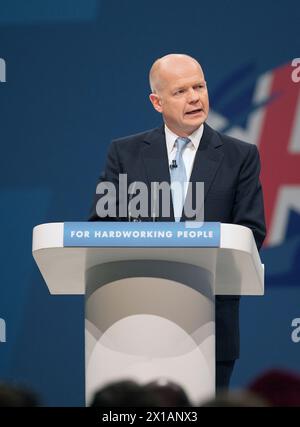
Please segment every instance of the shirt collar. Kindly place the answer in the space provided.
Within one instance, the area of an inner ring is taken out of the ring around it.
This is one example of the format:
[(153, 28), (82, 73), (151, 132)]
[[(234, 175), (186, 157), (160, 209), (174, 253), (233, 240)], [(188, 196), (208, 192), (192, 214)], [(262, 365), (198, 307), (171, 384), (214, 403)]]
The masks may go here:
[[(187, 137), (192, 141), (188, 143), (188, 147), (193, 147), (195, 151), (196, 150), (198, 149), (203, 133), (204, 129), (204, 125), (203, 124), (190, 135)], [(165, 131), (167, 148), (168, 154), (170, 154), (174, 148), (175, 143), (176, 139), (180, 136), (177, 135), (168, 128), (166, 124), (165, 125)]]

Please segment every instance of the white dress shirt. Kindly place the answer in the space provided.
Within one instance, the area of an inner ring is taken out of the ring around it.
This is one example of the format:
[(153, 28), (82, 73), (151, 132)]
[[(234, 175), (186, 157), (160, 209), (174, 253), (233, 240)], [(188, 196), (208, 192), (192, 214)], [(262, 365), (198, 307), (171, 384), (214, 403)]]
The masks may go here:
[[(203, 123), (199, 128), (187, 137), (191, 140), (187, 145), (182, 154), (182, 156), (186, 170), (187, 182), (189, 182), (191, 175), (196, 153), (200, 143), (203, 134), (204, 128)], [(175, 143), (176, 140), (179, 136), (174, 133), (165, 125), (165, 131), (166, 141), (168, 156), (168, 164), (170, 165), (175, 158), (177, 149)], [(184, 190), (184, 199), (187, 192), (188, 184), (185, 182), (183, 192)]]
[[(199, 128), (187, 137), (191, 140), (187, 145), (182, 154), (182, 156), (186, 170), (187, 179), (189, 182), (190, 178), (196, 153), (200, 143), (203, 134), (204, 126), (203, 123)], [(165, 132), (167, 148), (168, 156), (168, 164), (170, 165), (175, 158), (177, 149), (175, 145), (175, 141), (179, 136), (174, 133), (165, 125)]]

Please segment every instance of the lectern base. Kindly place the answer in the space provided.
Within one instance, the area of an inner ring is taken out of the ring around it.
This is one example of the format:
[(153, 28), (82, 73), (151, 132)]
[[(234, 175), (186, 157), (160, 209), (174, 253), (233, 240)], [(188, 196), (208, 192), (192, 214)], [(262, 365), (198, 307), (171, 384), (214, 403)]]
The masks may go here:
[[(214, 297), (211, 292), (213, 276), (205, 270), (191, 265), (156, 261), (140, 261), (131, 269), (126, 261), (126, 272), (121, 270), (125, 263), (119, 262), (112, 268), (111, 262), (108, 269), (105, 264), (90, 270), (87, 275), (86, 313), (86, 401), (88, 405), (95, 391), (111, 382), (129, 378), (143, 384), (158, 378), (165, 378), (182, 386), (194, 404), (213, 396), (215, 391), (215, 344)], [(116, 271), (117, 281), (110, 275), (107, 279), (107, 271)], [(182, 278), (189, 281), (188, 286), (178, 281)], [(157, 277), (140, 277), (140, 270), (145, 275), (152, 275)], [(176, 276), (177, 282), (170, 279)]]

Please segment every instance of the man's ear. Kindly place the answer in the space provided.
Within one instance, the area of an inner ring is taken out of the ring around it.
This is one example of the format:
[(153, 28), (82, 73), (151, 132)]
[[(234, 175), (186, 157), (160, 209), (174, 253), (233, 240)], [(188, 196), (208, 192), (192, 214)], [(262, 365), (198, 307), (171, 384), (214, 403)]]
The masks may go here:
[(158, 94), (152, 93), (149, 96), (149, 98), (155, 110), (161, 113), (162, 112), (161, 99)]

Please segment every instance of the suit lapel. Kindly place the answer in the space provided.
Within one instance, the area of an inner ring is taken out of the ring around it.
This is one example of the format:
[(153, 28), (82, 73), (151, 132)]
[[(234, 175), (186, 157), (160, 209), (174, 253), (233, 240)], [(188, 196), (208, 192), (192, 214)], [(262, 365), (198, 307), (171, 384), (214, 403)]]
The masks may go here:
[[(163, 126), (148, 133), (144, 139), (144, 147), (142, 151), (142, 155), (143, 159), (146, 176), (148, 183), (148, 189), (150, 190), (151, 186), (151, 182), (166, 182), (170, 184), (170, 176), (168, 158), (164, 128)], [(173, 209), (172, 198), (170, 194), (170, 217), (163, 218), (160, 212), (159, 219), (165, 221), (170, 221), (174, 220), (174, 214)]]
[(145, 137), (144, 142), (144, 148), (142, 152), (143, 160), (147, 178), (150, 187), (151, 182), (170, 182), (170, 177), (168, 161), (168, 156), (165, 137), (164, 128), (162, 127), (152, 131)]
[(206, 198), (215, 176), (224, 156), (223, 150), (217, 148), (222, 146), (222, 142), (217, 132), (216, 132), (205, 123), (204, 128), (203, 135), (198, 149), (195, 158), (190, 180), (191, 183), (204, 182), (204, 198)]

